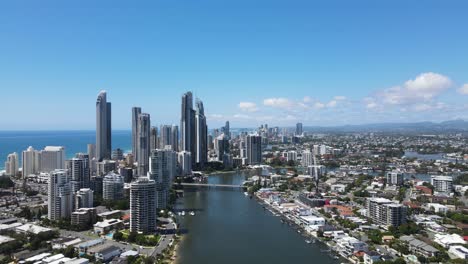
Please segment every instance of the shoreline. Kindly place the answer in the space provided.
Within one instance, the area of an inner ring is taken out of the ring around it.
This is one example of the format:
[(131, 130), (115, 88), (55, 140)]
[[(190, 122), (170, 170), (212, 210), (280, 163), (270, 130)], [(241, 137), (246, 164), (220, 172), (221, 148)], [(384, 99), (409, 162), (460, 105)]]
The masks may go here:
[[(336, 251), (330, 241), (325, 241), (322, 237), (318, 237), (316, 232), (310, 232), (305, 228), (301, 225), (296, 222), (283, 214), (280, 210), (273, 205), (267, 202), (255, 194), (254, 197), (257, 202), (265, 208), (263, 209), (270, 211), (275, 217), (279, 217), (282, 223), (287, 223), (289, 226), (291, 228), (298, 231), (299, 234), (306, 240), (310, 239), (313, 244), (319, 241), (319, 245), (324, 246), (327, 248), (326, 250), (320, 249), (319, 250), (324, 253), (330, 253), (334, 252), (334, 254), (326, 254), (330, 257), (336, 260), (345, 259), (351, 263), (354, 262), (350, 259), (343, 256)], [(338, 258), (335, 257), (338, 256)]]

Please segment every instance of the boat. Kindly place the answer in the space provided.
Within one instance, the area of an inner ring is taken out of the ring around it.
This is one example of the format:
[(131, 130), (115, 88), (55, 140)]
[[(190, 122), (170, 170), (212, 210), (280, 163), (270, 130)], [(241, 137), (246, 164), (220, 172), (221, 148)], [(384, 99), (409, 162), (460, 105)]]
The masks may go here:
[(194, 211), (191, 211), (190, 214), (192, 216), (196, 215), (195, 214)]
[(185, 216), (185, 211), (182, 211), (181, 215), (184, 216)]
[(305, 240), (306, 243), (309, 244), (312, 242), (309, 240)]
[(244, 195), (247, 196), (250, 194), (248, 192), (244, 192)]
[(179, 217), (181, 214), (181, 212), (178, 212)]
[(335, 255), (332, 257), (335, 259), (339, 259), (339, 256)]

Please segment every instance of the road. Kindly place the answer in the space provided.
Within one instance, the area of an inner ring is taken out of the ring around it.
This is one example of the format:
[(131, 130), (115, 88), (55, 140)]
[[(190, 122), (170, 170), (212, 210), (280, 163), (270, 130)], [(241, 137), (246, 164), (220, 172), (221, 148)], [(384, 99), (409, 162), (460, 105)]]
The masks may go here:
[[(176, 232), (176, 225), (173, 221), (172, 219), (168, 219), (169, 223), (164, 226), (165, 232), (161, 232), (162, 236), (157, 247), (155, 247), (151, 254), (151, 256), (156, 257), (156, 256), (161, 254), (172, 242), (174, 238), (174, 236)], [(164, 233), (166, 233), (167, 234), (162, 234)]]

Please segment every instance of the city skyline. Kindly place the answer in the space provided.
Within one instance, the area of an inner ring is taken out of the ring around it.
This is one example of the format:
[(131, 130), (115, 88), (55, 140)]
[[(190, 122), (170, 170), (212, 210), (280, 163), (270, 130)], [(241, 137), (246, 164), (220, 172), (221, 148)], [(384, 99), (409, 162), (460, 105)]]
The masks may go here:
[[(129, 129), (131, 121), (129, 108), (140, 105), (152, 116), (156, 125), (179, 123), (179, 98), (185, 91), (192, 91), (194, 97), (203, 98), (208, 127), (219, 127), (228, 119), (236, 127), (252, 127), (266, 122), (281, 126), (302, 122), (305, 126), (321, 124), (325, 126), (385, 122), (443, 121), (458, 118), (467, 119), (468, 80), (466, 63), (467, 29), (468, 19), (463, 12), (468, 4), (461, 1), (446, 3), (430, 1), (423, 6), (415, 2), (400, 1), (376, 4), (371, 1), (313, 3), (302, 1), (286, 7), (277, 1), (249, 3), (244, 0), (224, 6), (210, 0), (197, 3), (146, 3), (130, 9), (123, 3), (92, 3), (89, 9), (80, 9), (69, 3), (53, 6), (43, 2), (39, 8), (32, 1), (30, 7), (16, 3), (3, 3), (0, 16), (5, 27), (0, 41), (0, 84), (4, 107), (15, 110), (15, 115), (4, 115), (0, 130), (48, 130), (93, 129), (93, 113), (89, 106), (100, 89), (107, 90), (113, 104), (113, 129)], [(71, 100), (62, 100), (63, 91), (72, 91)], [(87, 17), (87, 22), (82, 24), (82, 17)], [(48, 118), (35, 118), (38, 114)]]

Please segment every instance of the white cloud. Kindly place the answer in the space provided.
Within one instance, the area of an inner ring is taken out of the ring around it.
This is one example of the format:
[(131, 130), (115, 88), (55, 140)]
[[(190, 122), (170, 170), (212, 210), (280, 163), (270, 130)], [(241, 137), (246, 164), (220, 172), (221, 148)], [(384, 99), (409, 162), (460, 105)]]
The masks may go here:
[(314, 108), (317, 109), (321, 109), (325, 107), (325, 104), (324, 104), (320, 102), (316, 102), (314, 105)]
[(288, 109), (293, 107), (295, 105), (294, 101), (290, 100), (286, 98), (268, 98), (263, 101), (263, 102), (265, 106), (269, 106), (271, 107)]
[(332, 108), (336, 106), (337, 104), (337, 100), (331, 100), (331, 101), (327, 103), (327, 107)]
[(312, 98), (308, 96), (306, 96), (303, 98), (303, 102), (306, 103), (310, 103), (312, 100)]
[(406, 81), (403, 85), (395, 86), (377, 93), (377, 97), (387, 104), (397, 105), (429, 101), (433, 99), (444, 91), (452, 86), (452, 81), (447, 77), (443, 75), (431, 72), (419, 74), (415, 79)]
[(468, 83), (465, 84), (457, 90), (460, 94), (467, 95), (468, 95)]
[(335, 100), (339, 101), (348, 99), (344, 96), (335, 96), (334, 99)]
[(240, 102), (238, 106), (242, 111), (249, 112), (254, 112), (258, 111), (258, 108), (256, 104), (252, 102)]

